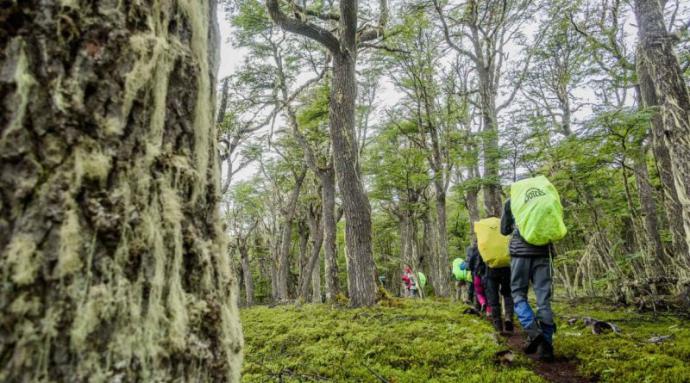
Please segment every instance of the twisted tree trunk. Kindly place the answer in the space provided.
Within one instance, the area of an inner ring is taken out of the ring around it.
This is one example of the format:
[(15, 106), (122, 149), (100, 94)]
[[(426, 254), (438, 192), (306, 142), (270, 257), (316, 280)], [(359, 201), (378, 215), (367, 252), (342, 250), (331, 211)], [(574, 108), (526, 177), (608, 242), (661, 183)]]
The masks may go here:
[(237, 289), (219, 216), (219, 173), (213, 110), (218, 37), (214, 2), (181, 0), (152, 6), (138, 2), (92, 2), (82, 7), (78, 1), (47, 2), (23, 1), (4, 5), (0, 28), (0, 159), (0, 381), (239, 381), (242, 340), (237, 308)]

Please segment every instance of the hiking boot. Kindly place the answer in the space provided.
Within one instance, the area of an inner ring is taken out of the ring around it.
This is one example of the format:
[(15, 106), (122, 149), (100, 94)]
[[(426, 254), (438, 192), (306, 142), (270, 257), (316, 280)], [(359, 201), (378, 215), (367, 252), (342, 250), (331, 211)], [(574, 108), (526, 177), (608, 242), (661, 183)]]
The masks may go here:
[(541, 330), (538, 326), (536, 322), (532, 322), (528, 327), (524, 328), (524, 330), (527, 335), (527, 343), (523, 351), (527, 354), (531, 354), (535, 353), (538, 349), (539, 345), (543, 343), (545, 339), (544, 335)]
[(554, 352), (552, 344), (548, 342), (545, 341), (540, 344), (538, 348), (539, 354), (539, 360), (548, 363), (550, 363), (554, 361)]
[(499, 318), (494, 318), (493, 322), (492, 320), (493, 326), (494, 328), (497, 333), (501, 333), (503, 332), (503, 328), (501, 319)]
[(512, 334), (514, 331), (514, 326), (512, 321), (508, 320), (504, 322), (504, 331), (509, 334)]

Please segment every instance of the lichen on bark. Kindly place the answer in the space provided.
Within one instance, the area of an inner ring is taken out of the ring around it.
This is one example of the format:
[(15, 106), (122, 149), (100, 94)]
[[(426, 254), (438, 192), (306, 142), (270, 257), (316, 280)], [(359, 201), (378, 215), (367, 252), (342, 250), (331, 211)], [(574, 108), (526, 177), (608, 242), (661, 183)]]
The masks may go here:
[(219, 174), (213, 115), (216, 54), (215, 1), (173, 1), (157, 0), (149, 3), (104, 1), (85, 8), (79, 1), (62, 1), (52, 5), (37, 1), (15, 2), (3, 11), (12, 22), (0, 26), (0, 96), (0, 336), (0, 381), (238, 381), (242, 355), (242, 335), (238, 317), (236, 282), (226, 252), (227, 245), (218, 214)]

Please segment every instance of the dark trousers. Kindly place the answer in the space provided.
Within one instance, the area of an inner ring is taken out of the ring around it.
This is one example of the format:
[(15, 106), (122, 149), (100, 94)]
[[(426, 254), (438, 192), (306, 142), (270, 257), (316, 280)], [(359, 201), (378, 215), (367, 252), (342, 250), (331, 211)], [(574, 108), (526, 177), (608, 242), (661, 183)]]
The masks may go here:
[(486, 297), (491, 308), (492, 315), (497, 319), (501, 319), (501, 306), (500, 297), (503, 296), (504, 315), (506, 320), (512, 320), (513, 316), (513, 301), (511, 293), (511, 270), (509, 266), (504, 268), (488, 268), (485, 278), (486, 282)]

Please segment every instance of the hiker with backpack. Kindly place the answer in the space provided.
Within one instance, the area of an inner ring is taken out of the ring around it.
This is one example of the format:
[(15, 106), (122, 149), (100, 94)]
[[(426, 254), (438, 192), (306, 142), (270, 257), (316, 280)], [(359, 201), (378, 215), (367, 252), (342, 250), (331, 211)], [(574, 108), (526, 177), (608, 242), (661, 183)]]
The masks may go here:
[[(527, 337), (525, 352), (531, 354), (538, 351), (541, 360), (550, 361), (554, 360), (553, 335), (556, 330), (551, 304), (552, 286), (552, 274), (551, 259), (554, 242), (563, 238), (567, 232), (563, 219), (563, 213), (559, 195), (554, 186), (543, 175), (515, 182), (511, 186), (510, 198), (506, 201), (501, 222), (501, 234), (512, 235), (509, 247), (511, 259), (511, 287), (515, 312)], [(528, 289), (531, 282), (536, 298), (537, 308), (536, 315), (527, 300)]]
[(409, 265), (405, 265), (403, 273), (401, 277), (404, 286), (405, 296), (414, 298), (418, 296), (419, 283), (417, 278)]
[(485, 313), (490, 314), (491, 308), (487, 305), (487, 301), (484, 290), (484, 282), (482, 278), (484, 277), (486, 267), (479, 254), (479, 251), (476, 239), (475, 238), (472, 245), (467, 247), (467, 263), (472, 275), (472, 279), (473, 289), (476, 300), (476, 309), (481, 313)]
[(472, 303), (472, 292), (471, 287), (473, 282), (472, 275), (466, 262), (460, 258), (455, 258), (452, 263), (452, 272), (453, 278), (456, 282), (455, 300), (459, 301), (462, 295), (462, 291), (467, 287), (467, 296), (466, 303)]
[[(485, 294), (489, 305), (493, 327), (499, 334), (509, 334), (514, 331), (513, 320), (513, 300), (511, 295), (510, 280), (511, 276), (510, 257), (508, 250), (509, 237), (502, 235), (500, 231), (500, 220), (494, 216), (475, 222), (474, 226), (477, 237), (479, 254), (485, 266), (484, 278), (485, 284)], [(501, 307), (501, 297), (503, 297), (503, 311)]]

